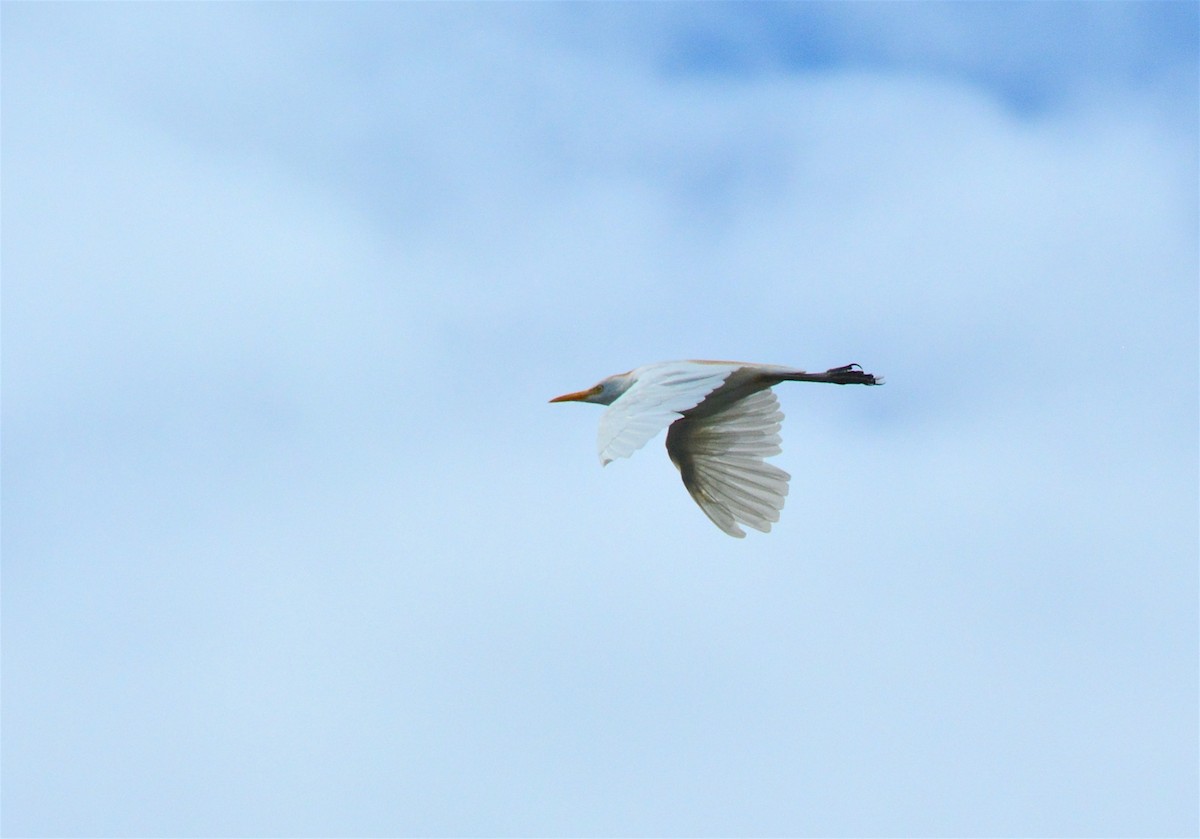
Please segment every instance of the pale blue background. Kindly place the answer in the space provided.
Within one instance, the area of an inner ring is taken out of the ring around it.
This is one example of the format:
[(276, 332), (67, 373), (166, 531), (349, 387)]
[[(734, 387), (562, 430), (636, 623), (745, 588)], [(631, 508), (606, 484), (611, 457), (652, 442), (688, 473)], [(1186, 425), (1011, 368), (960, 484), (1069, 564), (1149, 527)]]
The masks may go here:
[[(6, 835), (1189, 835), (1197, 829), (1197, 4), (502, 5), (6, 4), (3, 8), (3, 826)], [(733, 541), (711, 526), (687, 496), (658, 442), (602, 471), (593, 448), (599, 408), (545, 402), (643, 362), (682, 357), (740, 358), (818, 368), (855, 361), (889, 378), (884, 389), (783, 386), (785, 468), (795, 475), (784, 518), (772, 534)]]

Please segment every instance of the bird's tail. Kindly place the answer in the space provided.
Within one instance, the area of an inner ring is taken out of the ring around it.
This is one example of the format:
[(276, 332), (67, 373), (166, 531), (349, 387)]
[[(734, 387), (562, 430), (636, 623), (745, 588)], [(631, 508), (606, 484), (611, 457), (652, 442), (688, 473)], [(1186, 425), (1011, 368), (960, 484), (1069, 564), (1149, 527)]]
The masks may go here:
[(851, 384), (872, 385), (882, 385), (884, 381), (883, 377), (877, 376), (864, 372), (859, 364), (850, 364), (842, 367), (831, 368), (823, 373), (815, 373), (799, 372), (785, 375), (782, 379), (790, 381), (803, 381), (831, 383), (841, 385)]

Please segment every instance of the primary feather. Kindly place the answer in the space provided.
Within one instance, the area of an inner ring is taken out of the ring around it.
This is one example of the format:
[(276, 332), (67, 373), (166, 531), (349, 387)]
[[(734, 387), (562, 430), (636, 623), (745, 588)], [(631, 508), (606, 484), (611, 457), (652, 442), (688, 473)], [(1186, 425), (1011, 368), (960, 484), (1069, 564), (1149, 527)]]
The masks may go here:
[(767, 533), (778, 520), (788, 491), (789, 474), (763, 460), (781, 452), (779, 431), (783, 417), (773, 392), (764, 390), (745, 398), (721, 412), (699, 419), (682, 418), (671, 425), (667, 434), (666, 448), (691, 496), (712, 521), (725, 532), (738, 538), (746, 536), (738, 522)]

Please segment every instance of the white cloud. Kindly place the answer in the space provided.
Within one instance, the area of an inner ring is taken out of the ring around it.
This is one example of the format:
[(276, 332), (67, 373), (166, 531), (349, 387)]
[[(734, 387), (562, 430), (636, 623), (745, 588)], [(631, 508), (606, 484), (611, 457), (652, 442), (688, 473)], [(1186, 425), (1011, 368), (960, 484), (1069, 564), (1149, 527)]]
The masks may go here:
[[(661, 33), (679, 31), (672, 15), (637, 6), (629, 19), (659, 22), (620, 50), (611, 41), (629, 22), (595, 6), (596, 40), (557, 9), (363, 6), (298, 12), (292, 7), (23, 7), (5, 12), (5, 607), (6, 715), (5, 830), (20, 833), (976, 832), (1178, 832), (1194, 798), (1154, 798), (1184, 770), (1195, 683), (1185, 677), (1194, 620), (1196, 297), (1194, 125), (1173, 108), (1131, 107), (1128, 89), (1031, 116), (1010, 110), (986, 85), (904, 66), (718, 76), (661, 72)], [(594, 466), (595, 412), (543, 400), (640, 362), (695, 354), (814, 365), (859, 361), (890, 378), (885, 389), (787, 389), (784, 466), (796, 475), (784, 520), (769, 538), (725, 540), (692, 505), (658, 444), (602, 471)], [(977, 37), (950, 7), (945, 50)]]

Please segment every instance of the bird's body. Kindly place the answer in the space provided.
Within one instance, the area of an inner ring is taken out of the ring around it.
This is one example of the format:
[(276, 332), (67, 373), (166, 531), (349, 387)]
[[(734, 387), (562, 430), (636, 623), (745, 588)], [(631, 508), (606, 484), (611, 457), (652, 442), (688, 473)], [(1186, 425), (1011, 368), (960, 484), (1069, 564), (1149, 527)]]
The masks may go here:
[(770, 388), (786, 380), (875, 385), (883, 381), (852, 364), (815, 374), (783, 366), (720, 361), (676, 361), (651, 364), (609, 377), (589, 389), (557, 397), (550, 402), (585, 401), (609, 406), (601, 418), (598, 443), (602, 465), (632, 454), (668, 425), (666, 447), (693, 499), (717, 526), (734, 537), (745, 536), (738, 522), (767, 533), (778, 519), (788, 490), (789, 474), (763, 460), (781, 451), (779, 431), (783, 415)]

